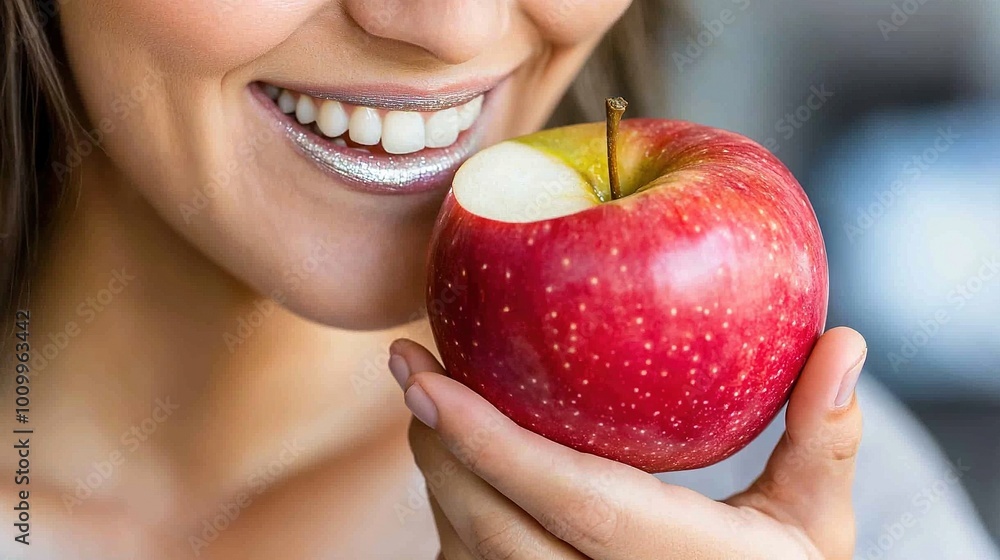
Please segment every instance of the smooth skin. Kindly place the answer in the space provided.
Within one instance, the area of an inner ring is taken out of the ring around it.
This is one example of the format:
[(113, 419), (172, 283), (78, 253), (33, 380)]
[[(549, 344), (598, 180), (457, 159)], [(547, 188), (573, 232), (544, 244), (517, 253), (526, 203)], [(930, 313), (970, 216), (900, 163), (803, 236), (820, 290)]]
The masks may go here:
[[(411, 417), (385, 368), (390, 342), (402, 336), (430, 346), (430, 332), (421, 315), (426, 244), (445, 189), (391, 198), (348, 189), (295, 152), (255, 105), (247, 87), (256, 81), (324, 84), (346, 90), (401, 86), (432, 90), (499, 74), (511, 76), (486, 140), (491, 143), (539, 129), (599, 40), (630, 3), (626, 0), (187, 0), (76, 0), (59, 3), (59, 14), (45, 29), (61, 33), (70, 98), (85, 129), (103, 131), (99, 146), (77, 146), (82, 158), (68, 161), (64, 200), (40, 249), (40, 262), (30, 286), (34, 447), (31, 468), (32, 546), (13, 543), (14, 526), (5, 522), (0, 555), (35, 560), (125, 560), (326, 558), (431, 560), (439, 551), (433, 520), (406, 438)], [(435, 495), (453, 523), (443, 526), (446, 558), (459, 558), (455, 538), (479, 517), (462, 515), (497, 502), (452, 478)], [(711, 525), (694, 525), (669, 534), (694, 546), (713, 530)], [(0, 510), (14, 511), (18, 487), (0, 484)], [(17, 470), (15, 453), (0, 454), (0, 471)], [(0, 384), (0, 402), (14, 403), (13, 384)], [(0, 430), (17, 429), (13, 414), (3, 414)], [(442, 429), (453, 424), (450, 410), (442, 400)], [(439, 375), (427, 383), (428, 394), (441, 398), (433, 381), (448, 382)], [(277, 289), (286, 296), (280, 305), (266, 297)], [(551, 476), (562, 470), (546, 467), (531, 477)], [(515, 453), (525, 459), (536, 453), (530, 446)], [(552, 508), (573, 512), (573, 499)]]
[(866, 353), (865, 339), (849, 328), (836, 328), (821, 336), (791, 396), (786, 415), (786, 433), (774, 451), (763, 474), (747, 490), (719, 503), (685, 488), (665, 484), (638, 469), (561, 446), (517, 426), (471, 390), (453, 380), (429, 351), (408, 339), (394, 342), (390, 366), (405, 391), (405, 400), (416, 415), (408, 437), (417, 463), (426, 476), (442, 547), (441, 558), (448, 560), (586, 560), (809, 559), (845, 560), (853, 557), (855, 534), (851, 494), (856, 454), (861, 438), (862, 415), (853, 393)]
[[(401, 520), (398, 510), (422, 484), (406, 443), (409, 415), (385, 369), (388, 345), (400, 335), (430, 343), (427, 321), (422, 321), (424, 257), (435, 216), (448, 186), (408, 196), (385, 196), (352, 190), (296, 152), (247, 92), (253, 82), (308, 84), (364, 93), (402, 89), (425, 93), (507, 75), (485, 145), (540, 129), (604, 33), (629, 6), (628, 0), (573, 2), (532, 0), (74, 0), (62, 2), (44, 30), (61, 34), (68, 90), (79, 120), (100, 142), (75, 146), (78, 158), (61, 159), (65, 197), (40, 248), (40, 264), (30, 283), (33, 362), (31, 422), (39, 434), (30, 471), (33, 523), (31, 548), (16, 544), (11, 523), (0, 534), (0, 557), (118, 560), (300, 558), (432, 558), (438, 548), (431, 512), (423, 501)], [(16, 485), (0, 484), (0, 507), (9, 513), (18, 502)], [(0, 383), (0, 402), (13, 406), (13, 383)], [(0, 454), (0, 471), (17, 470), (15, 453)], [(0, 430), (17, 429), (13, 414), (3, 414)], [(168, 416), (156, 412), (158, 400), (172, 408)], [(267, 297), (278, 289), (284, 296), (280, 305)]]

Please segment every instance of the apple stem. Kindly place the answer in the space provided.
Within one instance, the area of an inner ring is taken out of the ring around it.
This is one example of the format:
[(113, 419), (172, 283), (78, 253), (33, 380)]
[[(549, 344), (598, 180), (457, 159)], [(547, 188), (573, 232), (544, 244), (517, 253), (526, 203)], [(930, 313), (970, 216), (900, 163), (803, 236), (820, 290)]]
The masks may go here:
[(619, 176), (617, 149), (617, 139), (620, 120), (627, 107), (628, 103), (622, 97), (606, 98), (607, 147), (609, 180), (612, 200), (616, 200), (622, 198), (622, 194)]

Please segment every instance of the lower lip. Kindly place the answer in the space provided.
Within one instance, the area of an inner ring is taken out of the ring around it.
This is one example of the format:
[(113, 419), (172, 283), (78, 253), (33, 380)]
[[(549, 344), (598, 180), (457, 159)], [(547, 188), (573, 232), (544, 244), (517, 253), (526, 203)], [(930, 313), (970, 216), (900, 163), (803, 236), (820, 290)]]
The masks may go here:
[(268, 113), (268, 117), (277, 119), (276, 126), (285, 132), (293, 147), (324, 172), (332, 176), (349, 188), (363, 192), (381, 194), (414, 194), (447, 187), (459, 166), (481, 148), (481, 142), (491, 114), (492, 99), (500, 86), (486, 93), (481, 114), (469, 129), (461, 133), (455, 143), (445, 148), (428, 148), (409, 154), (399, 155), (370, 153), (354, 148), (336, 145), (331, 139), (320, 136), (296, 120), (293, 114), (284, 114), (265, 93), (261, 84), (255, 83), (248, 87), (252, 95)]

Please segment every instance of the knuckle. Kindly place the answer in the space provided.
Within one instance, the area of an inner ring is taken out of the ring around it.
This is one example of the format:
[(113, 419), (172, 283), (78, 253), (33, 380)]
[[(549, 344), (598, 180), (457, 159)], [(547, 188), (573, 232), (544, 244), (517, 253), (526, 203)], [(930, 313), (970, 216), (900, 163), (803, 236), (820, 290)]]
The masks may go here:
[(448, 449), (456, 459), (471, 471), (477, 474), (482, 474), (484, 467), (491, 465), (495, 466), (503, 463), (503, 458), (494, 453), (488, 444), (472, 437), (452, 443)]
[(495, 467), (507, 462), (505, 458), (495, 444), (502, 428), (502, 423), (491, 417), (467, 432), (460, 438), (456, 438), (449, 446), (449, 451), (462, 463), (474, 473), (481, 474), (485, 466), (491, 465)]
[(832, 459), (838, 462), (841, 462), (853, 460), (857, 455), (860, 441), (856, 439), (852, 440), (848, 440), (837, 440), (830, 448), (830, 454)]
[(516, 519), (508, 515), (499, 513), (488, 513), (473, 516), (470, 521), (475, 554), (483, 560), (509, 560), (515, 557), (529, 541), (526, 527)]
[(465, 446), (458, 446), (454, 452), (456, 456), (468, 469), (477, 474), (482, 472), (482, 466), (487, 460), (482, 449)]
[(831, 459), (838, 462), (851, 461), (856, 457), (861, 443), (861, 436), (858, 431), (851, 429), (844, 429), (831, 432), (828, 436), (826, 447), (828, 453)]
[(561, 540), (573, 543), (583, 543), (599, 548), (609, 548), (616, 542), (625, 524), (625, 515), (619, 504), (599, 493), (592, 493), (573, 501), (556, 516), (549, 516), (542, 520), (542, 525), (551, 533)]

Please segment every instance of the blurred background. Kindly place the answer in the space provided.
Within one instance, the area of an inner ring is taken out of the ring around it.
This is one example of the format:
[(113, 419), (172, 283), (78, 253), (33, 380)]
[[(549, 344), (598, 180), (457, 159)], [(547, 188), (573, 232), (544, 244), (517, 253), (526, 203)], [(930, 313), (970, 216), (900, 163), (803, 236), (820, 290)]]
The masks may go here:
[(849, 325), (864, 333), (870, 346), (866, 374), (879, 379), (920, 417), (951, 460), (970, 467), (962, 480), (994, 537), (1000, 542), (1000, 0), (957, 1), (953, 0), (700, 0), (690, 5), (686, 28), (673, 33), (668, 52), (670, 116), (741, 132), (770, 148), (792, 170), (810, 196), (827, 240), (831, 273), (830, 326)]

